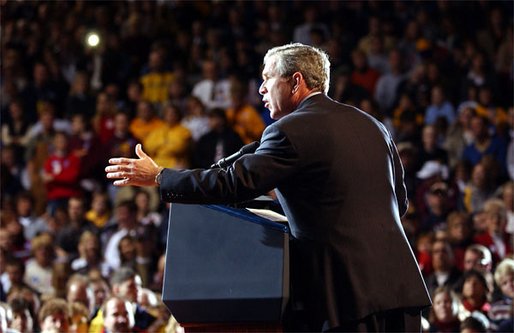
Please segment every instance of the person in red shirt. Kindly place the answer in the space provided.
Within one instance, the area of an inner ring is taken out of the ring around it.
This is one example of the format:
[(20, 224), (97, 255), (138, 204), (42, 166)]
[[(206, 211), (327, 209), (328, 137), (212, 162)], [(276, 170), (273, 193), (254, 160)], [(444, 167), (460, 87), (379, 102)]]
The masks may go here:
[(486, 230), (474, 237), (474, 242), (482, 245), (488, 248), (491, 252), (493, 259), (493, 263), (495, 265), (508, 255), (513, 253), (512, 243), (509, 234), (505, 232), (505, 228), (507, 221), (507, 211), (503, 202), (499, 199), (494, 198), (485, 201), (482, 213), (486, 224)]
[(80, 159), (68, 150), (68, 136), (63, 132), (57, 132), (52, 140), (53, 145), (51, 154), (45, 161), (42, 176), (46, 187), (48, 202), (48, 209), (50, 213), (53, 213), (57, 207), (65, 205), (70, 197), (77, 196), (81, 196), (81, 192), (79, 184), (80, 164)]

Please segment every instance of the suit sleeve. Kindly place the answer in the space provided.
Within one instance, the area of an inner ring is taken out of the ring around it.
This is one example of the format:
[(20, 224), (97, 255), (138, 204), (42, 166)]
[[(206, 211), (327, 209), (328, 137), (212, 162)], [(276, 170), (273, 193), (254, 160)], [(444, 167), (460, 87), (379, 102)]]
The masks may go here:
[(241, 157), (226, 170), (220, 169), (201, 169), (185, 170), (165, 169), (162, 174), (160, 191), (162, 201), (197, 204), (222, 204), (239, 202), (251, 199), (268, 192), (285, 181), (296, 172), (298, 157), (295, 149), (285, 134), (277, 126), (271, 125), (264, 132), (260, 146), (254, 154), (248, 154)]

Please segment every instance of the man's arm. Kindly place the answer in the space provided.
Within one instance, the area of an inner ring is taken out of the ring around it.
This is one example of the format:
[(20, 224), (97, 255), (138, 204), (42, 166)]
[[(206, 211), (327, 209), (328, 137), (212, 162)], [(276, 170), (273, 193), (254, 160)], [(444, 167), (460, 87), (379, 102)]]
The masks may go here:
[(136, 153), (140, 159), (113, 158), (109, 161), (112, 165), (106, 168), (107, 178), (117, 179), (113, 185), (120, 186), (157, 186), (155, 179), (156, 175), (162, 170), (160, 189), (162, 200), (170, 202), (195, 203), (228, 203), (248, 200), (268, 192), (276, 187), (294, 173), (298, 164), (297, 153), (285, 135), (274, 126), (270, 126), (265, 131), (259, 148), (255, 154), (248, 154), (243, 156), (225, 170), (217, 168), (211, 169), (178, 170), (167, 168), (163, 170), (149, 157), (142, 150), (140, 145), (136, 146)]

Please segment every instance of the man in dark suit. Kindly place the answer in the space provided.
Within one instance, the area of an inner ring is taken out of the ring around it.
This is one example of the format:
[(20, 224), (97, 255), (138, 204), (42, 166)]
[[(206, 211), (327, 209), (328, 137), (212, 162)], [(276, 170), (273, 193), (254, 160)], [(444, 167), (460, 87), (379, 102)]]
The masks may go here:
[(113, 158), (106, 170), (108, 178), (116, 179), (114, 185), (160, 186), (161, 197), (164, 201), (187, 203), (227, 203), (250, 199), (274, 189), (288, 219), (293, 237), (292, 248), (295, 257), (292, 264), (292, 303), (286, 319), (286, 329), (313, 331), (420, 331), (420, 310), (431, 304), (425, 285), (400, 222), (400, 217), (406, 212), (408, 203), (403, 178), (403, 170), (396, 148), (390, 135), (382, 124), (354, 107), (338, 103), (327, 97), (330, 64), (325, 53), (315, 48), (299, 44), (291, 44), (269, 50), (264, 59), (263, 82), (259, 90), (270, 116), (277, 121), (266, 128), (255, 154), (244, 155), (226, 169), (192, 170), (175, 170), (160, 167), (145, 154), (140, 146), (135, 147), (139, 159)]

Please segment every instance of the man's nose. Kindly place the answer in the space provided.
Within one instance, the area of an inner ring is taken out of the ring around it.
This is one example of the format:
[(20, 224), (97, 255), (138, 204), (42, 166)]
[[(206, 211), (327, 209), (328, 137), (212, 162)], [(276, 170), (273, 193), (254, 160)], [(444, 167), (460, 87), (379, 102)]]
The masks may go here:
[(263, 95), (267, 92), (266, 91), (264, 84), (264, 81), (260, 86), (258, 90), (259, 94)]

